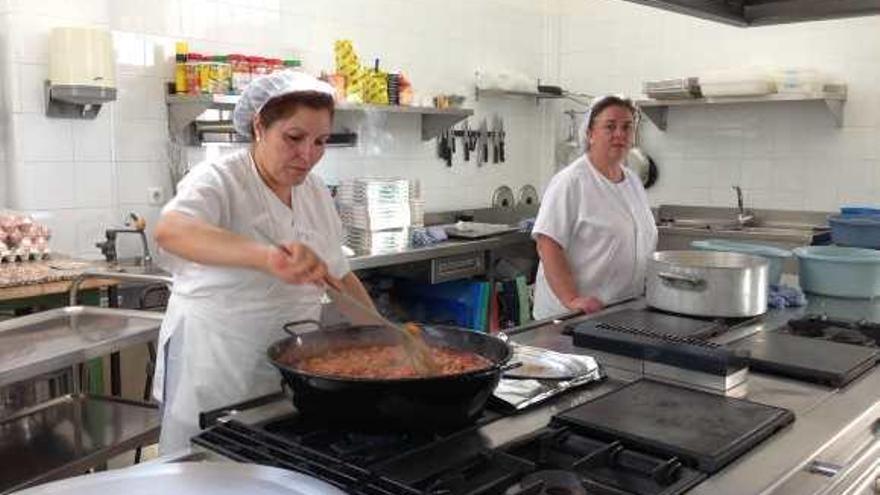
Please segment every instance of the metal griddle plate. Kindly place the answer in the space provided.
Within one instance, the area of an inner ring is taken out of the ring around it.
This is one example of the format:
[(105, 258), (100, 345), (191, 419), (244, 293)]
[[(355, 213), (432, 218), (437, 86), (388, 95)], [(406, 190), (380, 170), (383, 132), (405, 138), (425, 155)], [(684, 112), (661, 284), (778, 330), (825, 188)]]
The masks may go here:
[(558, 415), (554, 421), (571, 425), (584, 432), (606, 440), (618, 440), (631, 447), (678, 457), (686, 463), (708, 474), (712, 474), (771, 435), (777, 430), (794, 420), (794, 414), (788, 410), (740, 399), (736, 399), (648, 380), (642, 379)]
[(176, 463), (145, 465), (81, 476), (39, 486), (19, 492), (20, 495), (64, 495), (68, 494), (113, 495), (123, 494), (130, 495), (164, 494), (187, 495), (237, 495), (241, 494), (256, 495), (345, 495), (342, 491), (324, 482), (302, 474), (273, 467), (225, 462), (214, 463), (206, 462)]
[(725, 328), (716, 321), (695, 318), (691, 318), (643, 309), (625, 309), (594, 318), (588, 321), (649, 331), (656, 334), (695, 338), (709, 338)]

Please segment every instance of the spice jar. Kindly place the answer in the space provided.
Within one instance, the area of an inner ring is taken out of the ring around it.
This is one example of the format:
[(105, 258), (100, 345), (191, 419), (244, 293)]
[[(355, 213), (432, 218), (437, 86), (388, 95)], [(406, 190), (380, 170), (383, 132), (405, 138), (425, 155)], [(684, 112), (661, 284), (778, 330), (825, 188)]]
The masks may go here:
[(228, 60), (231, 66), (232, 74), (232, 92), (236, 94), (242, 93), (251, 80), (250, 65), (246, 56), (239, 54), (232, 54), (228, 56)]

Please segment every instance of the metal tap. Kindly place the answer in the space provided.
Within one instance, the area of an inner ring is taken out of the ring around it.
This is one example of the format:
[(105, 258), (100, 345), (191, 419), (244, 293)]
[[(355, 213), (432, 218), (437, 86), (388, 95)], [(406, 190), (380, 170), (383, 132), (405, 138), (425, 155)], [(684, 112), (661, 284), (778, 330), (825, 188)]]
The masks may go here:
[(100, 248), (103, 255), (108, 263), (117, 263), (116, 239), (118, 234), (137, 234), (141, 237), (143, 255), (142, 260), (142, 265), (146, 268), (152, 267), (152, 259), (144, 229), (136, 228), (113, 228), (105, 230), (106, 237), (105, 241), (96, 243), (96, 247)]
[(733, 188), (735, 190), (737, 197), (737, 205), (738, 209), (737, 218), (737, 225), (741, 228), (750, 224), (754, 222), (755, 218), (751, 212), (747, 212), (744, 208), (744, 203), (743, 199), (742, 190), (739, 185), (734, 185)]

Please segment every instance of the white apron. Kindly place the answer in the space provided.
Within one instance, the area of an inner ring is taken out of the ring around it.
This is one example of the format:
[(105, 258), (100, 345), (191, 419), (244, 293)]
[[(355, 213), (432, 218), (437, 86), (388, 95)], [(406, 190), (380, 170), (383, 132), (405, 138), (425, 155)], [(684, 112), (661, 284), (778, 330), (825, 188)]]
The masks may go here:
[(219, 294), (210, 298), (194, 298), (177, 294), (171, 296), (160, 333), (154, 394), (164, 405), (159, 449), (163, 455), (187, 447), (191, 437), (200, 431), (198, 420), (199, 413), (219, 408), (280, 390), (281, 376), (268, 360), (266, 352), (271, 343), (287, 336), (281, 328), (285, 322), (303, 319), (318, 319), (320, 315), (320, 290), (315, 287), (291, 285), (272, 280), (267, 285), (262, 274), (254, 273), (251, 290), (252, 297), (233, 293)]

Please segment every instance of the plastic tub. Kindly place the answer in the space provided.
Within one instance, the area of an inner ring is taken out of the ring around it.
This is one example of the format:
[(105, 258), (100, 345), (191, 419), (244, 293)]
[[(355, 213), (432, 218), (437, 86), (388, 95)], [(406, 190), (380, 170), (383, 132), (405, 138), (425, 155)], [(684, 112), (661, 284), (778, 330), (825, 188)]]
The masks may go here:
[(853, 298), (872, 298), (880, 295), (880, 252), (872, 250), (848, 247), (830, 246), (806, 246), (793, 249), (799, 261), (799, 277), (801, 287), (804, 291), (823, 295)]
[(844, 206), (840, 208), (841, 215), (845, 216), (860, 215), (880, 215), (880, 208), (871, 206)]
[(836, 244), (842, 246), (869, 248), (875, 249), (880, 248), (880, 215), (876, 214), (865, 213), (863, 214), (856, 214), (836, 215), (829, 217), (829, 223), (831, 227), (831, 231), (832, 241)]
[(707, 239), (705, 240), (691, 241), (691, 247), (701, 250), (732, 252), (761, 256), (769, 261), (768, 280), (768, 284), (778, 284), (780, 280), (783, 269), (783, 265), (785, 260), (792, 257), (791, 251), (773, 246), (724, 240), (722, 239)]

